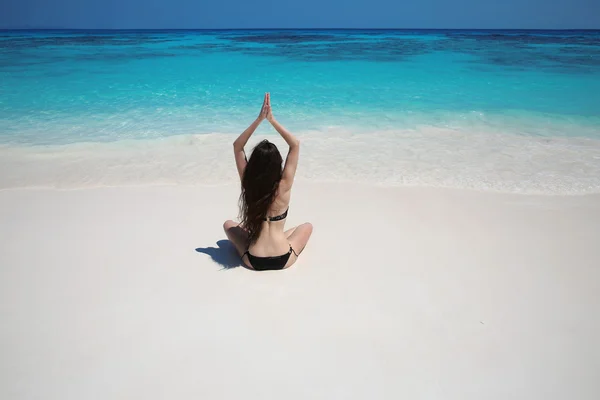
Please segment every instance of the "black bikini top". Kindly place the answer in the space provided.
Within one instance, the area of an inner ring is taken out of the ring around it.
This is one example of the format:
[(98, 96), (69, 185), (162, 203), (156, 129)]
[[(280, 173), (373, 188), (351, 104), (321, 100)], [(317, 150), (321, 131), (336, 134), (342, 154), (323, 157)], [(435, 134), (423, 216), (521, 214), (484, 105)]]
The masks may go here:
[(288, 208), (285, 212), (280, 215), (272, 217), (266, 217), (264, 220), (269, 222), (278, 221), (282, 220), (286, 218), (289, 210), (289, 206)]

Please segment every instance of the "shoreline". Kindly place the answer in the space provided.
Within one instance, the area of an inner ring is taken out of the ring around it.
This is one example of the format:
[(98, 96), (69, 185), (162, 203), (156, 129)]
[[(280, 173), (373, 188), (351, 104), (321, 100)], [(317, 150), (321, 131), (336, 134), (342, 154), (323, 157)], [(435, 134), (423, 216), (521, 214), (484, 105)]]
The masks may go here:
[[(400, 184), (394, 185), (379, 183), (374, 183), (343, 181), (312, 181), (301, 178), (295, 178), (295, 185), (320, 187), (335, 186), (353, 186), (362, 188), (366, 190), (399, 191), (419, 191), (423, 192), (434, 191), (439, 191), (443, 193), (459, 193), (505, 197), (554, 198), (600, 197), (600, 192), (564, 193), (510, 192), (490, 189), (486, 189), (437, 186)], [(229, 189), (233, 187), (239, 191), (239, 184), (233, 184), (229, 182), (223, 183), (198, 183), (194, 184), (168, 183), (144, 184), (138, 185), (128, 184), (109, 186), (63, 187), (41, 186), (11, 187), (0, 188), (0, 193), (6, 192), (32, 191), (65, 192), (94, 191), (124, 189), (124, 190), (147, 189), (166, 190), (179, 188), (189, 190), (209, 190), (215, 188), (222, 188)]]
[[(567, 195), (600, 192), (600, 140), (585, 138), (522, 137), (517, 135), (499, 135), (430, 128), (421, 130), (361, 134), (342, 131), (298, 134), (302, 144), (302, 158), (297, 178), (309, 182), (347, 182), (394, 187), (438, 187), (512, 193)], [(63, 146), (21, 147), (0, 147), (0, 189), (20, 187), (71, 188), (179, 185), (209, 185), (238, 182), (230, 153), (235, 135), (199, 134), (168, 137), (164, 139), (133, 140), (104, 143), (81, 143)], [(279, 136), (259, 134), (253, 137), (249, 147), (262, 139), (270, 139), (284, 152), (286, 147)]]

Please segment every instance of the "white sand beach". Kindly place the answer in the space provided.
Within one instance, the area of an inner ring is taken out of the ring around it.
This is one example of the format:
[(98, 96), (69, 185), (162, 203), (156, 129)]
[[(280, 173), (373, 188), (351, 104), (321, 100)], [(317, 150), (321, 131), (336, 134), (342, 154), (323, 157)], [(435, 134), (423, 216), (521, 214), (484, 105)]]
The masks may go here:
[(600, 399), (600, 195), (570, 196), (540, 196), (426, 188), (394, 188), (299, 181), (294, 189), (287, 227), (310, 220), (316, 228), (308, 246), (294, 267), (284, 271), (253, 272), (240, 267), (222, 232), (222, 222), (237, 215), (238, 185), (126, 187), (71, 190), (17, 189), (0, 191), (0, 399), (353, 399)]

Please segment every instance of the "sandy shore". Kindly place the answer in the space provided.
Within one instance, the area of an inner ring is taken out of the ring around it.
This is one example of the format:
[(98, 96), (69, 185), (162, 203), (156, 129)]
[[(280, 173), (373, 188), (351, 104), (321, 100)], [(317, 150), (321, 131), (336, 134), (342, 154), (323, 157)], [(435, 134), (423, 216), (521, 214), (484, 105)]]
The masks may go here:
[(343, 184), (330, 185), (299, 182), (295, 188), (287, 227), (310, 220), (315, 226), (314, 236), (297, 264), (287, 271), (255, 273), (239, 267), (222, 231), (222, 221), (236, 216), (237, 186), (108, 188), (63, 191), (25, 189), (0, 191), (0, 399), (383, 399), (600, 399), (600, 196), (526, 196), (425, 188), (381, 188)]

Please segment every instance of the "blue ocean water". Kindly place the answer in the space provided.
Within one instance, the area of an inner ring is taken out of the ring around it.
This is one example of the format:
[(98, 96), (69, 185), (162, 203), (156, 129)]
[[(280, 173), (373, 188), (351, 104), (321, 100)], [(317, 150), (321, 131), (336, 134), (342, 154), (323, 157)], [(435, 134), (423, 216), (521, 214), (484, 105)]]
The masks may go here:
[[(212, 154), (256, 118), (264, 92), (270, 91), (275, 115), (286, 126), (307, 140), (305, 179), (360, 180), (382, 184), (418, 184), (543, 193), (586, 193), (600, 190), (600, 31), (463, 31), (258, 30), (252, 31), (0, 31), (0, 146), (3, 166), (15, 172), (0, 178), (0, 187), (39, 185), (67, 186), (140, 183), (213, 183), (231, 179), (230, 166)], [(125, 165), (139, 169), (132, 176), (99, 174), (97, 165), (110, 165), (113, 170)], [(163, 151), (175, 157), (161, 161), (162, 174), (155, 171), (157, 154)], [(81, 177), (66, 169), (74, 163), (81, 167)], [(183, 166), (175, 155), (190, 152)], [(266, 125), (258, 134), (275, 135)], [(55, 171), (45, 177), (39, 170)]]

